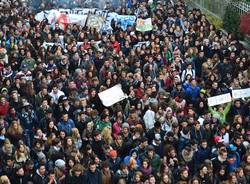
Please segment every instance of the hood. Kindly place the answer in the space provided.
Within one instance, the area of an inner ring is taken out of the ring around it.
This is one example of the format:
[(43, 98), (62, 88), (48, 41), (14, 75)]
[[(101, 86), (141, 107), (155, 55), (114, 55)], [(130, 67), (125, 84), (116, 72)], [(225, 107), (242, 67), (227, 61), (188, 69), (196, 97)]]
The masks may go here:
[(131, 149), (129, 153), (130, 157), (134, 151), (135, 153), (136, 151), (138, 157), (138, 150), (136, 149)]
[(184, 150), (182, 150), (181, 154), (185, 162), (190, 162), (192, 160), (194, 153), (192, 150), (189, 155), (185, 155), (184, 152)]

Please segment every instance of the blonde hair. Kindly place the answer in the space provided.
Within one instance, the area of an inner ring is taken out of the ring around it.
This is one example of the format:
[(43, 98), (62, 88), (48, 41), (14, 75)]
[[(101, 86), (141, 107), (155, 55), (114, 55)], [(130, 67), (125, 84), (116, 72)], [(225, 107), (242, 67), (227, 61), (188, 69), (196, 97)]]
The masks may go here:
[(3, 174), (0, 178), (0, 184), (11, 184), (9, 179), (8, 176), (4, 175)]
[[(7, 129), (7, 133), (11, 135), (20, 134), (24, 133), (23, 132), (23, 129), (20, 124), (19, 122), (14, 120), (14, 122), (13, 120), (9, 128)], [(17, 128), (15, 131), (14, 126), (16, 124), (17, 124)]]
[(72, 137), (75, 141), (75, 139), (79, 139), (80, 138), (80, 134), (78, 129), (76, 128), (72, 128)]
[(109, 127), (105, 127), (101, 133), (102, 136), (105, 142), (110, 145), (111, 144), (113, 143), (112, 132), (111, 128)]

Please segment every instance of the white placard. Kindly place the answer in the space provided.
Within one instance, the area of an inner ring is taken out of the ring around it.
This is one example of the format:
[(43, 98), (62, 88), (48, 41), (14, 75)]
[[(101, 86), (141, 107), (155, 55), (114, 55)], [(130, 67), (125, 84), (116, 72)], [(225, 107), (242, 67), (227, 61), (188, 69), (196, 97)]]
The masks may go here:
[(250, 88), (245, 88), (247, 89), (242, 89), (232, 90), (232, 97), (235, 99), (249, 97), (250, 95)]
[(127, 98), (127, 95), (123, 92), (120, 84), (117, 85), (106, 90), (102, 92), (98, 93), (98, 95), (102, 102), (104, 106), (108, 107), (113, 105), (114, 104)]
[(208, 104), (209, 106), (213, 106), (222, 104), (226, 103), (231, 102), (232, 99), (230, 93), (225, 94), (216, 96), (215, 96), (208, 98)]

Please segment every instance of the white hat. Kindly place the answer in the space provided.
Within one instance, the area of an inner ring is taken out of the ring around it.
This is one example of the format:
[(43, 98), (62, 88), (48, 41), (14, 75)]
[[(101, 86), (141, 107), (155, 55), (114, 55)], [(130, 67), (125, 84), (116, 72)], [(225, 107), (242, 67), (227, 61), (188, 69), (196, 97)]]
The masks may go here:
[(59, 159), (55, 161), (55, 166), (60, 168), (65, 167), (65, 161), (61, 159)]

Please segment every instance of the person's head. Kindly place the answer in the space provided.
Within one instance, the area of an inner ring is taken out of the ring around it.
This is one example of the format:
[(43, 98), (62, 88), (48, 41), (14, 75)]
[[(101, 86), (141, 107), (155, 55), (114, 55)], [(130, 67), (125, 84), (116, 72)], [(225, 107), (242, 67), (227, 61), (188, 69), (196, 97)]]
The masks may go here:
[(6, 162), (6, 166), (10, 168), (12, 168), (14, 165), (14, 157), (12, 156), (8, 156), (5, 158)]
[(232, 172), (231, 174), (230, 172), (229, 179), (230, 184), (236, 184), (237, 182), (237, 177), (235, 173), (236, 172)]
[(0, 178), (0, 184), (11, 184), (11, 183), (7, 175), (2, 175)]
[(24, 176), (25, 172), (24, 174), (24, 170), (22, 166), (19, 165), (15, 167), (15, 174), (18, 176), (22, 176), (20, 177)]
[(181, 169), (180, 174), (183, 179), (187, 179), (189, 176), (189, 172), (187, 168), (185, 167)]
[(141, 177), (144, 175), (139, 171), (136, 171), (134, 175), (134, 178), (135, 182), (140, 182), (141, 181)]
[(96, 141), (100, 141), (102, 138), (101, 132), (97, 130), (97, 131), (94, 132), (94, 138)]
[(155, 152), (155, 150), (153, 146), (149, 145), (147, 148), (147, 153), (150, 158), (152, 158)]
[(82, 174), (83, 170), (83, 166), (79, 164), (75, 164), (72, 169), (72, 171), (74, 174), (74, 175), (78, 177)]
[(63, 113), (62, 116), (62, 120), (65, 122), (67, 122), (69, 117), (68, 118), (68, 113)]
[(227, 150), (225, 148), (221, 148), (219, 151), (219, 156), (221, 159), (226, 160), (227, 158)]
[(44, 176), (46, 173), (46, 168), (44, 164), (40, 164), (38, 168), (38, 171), (40, 175)]
[(191, 179), (190, 184), (201, 184), (201, 182), (199, 178), (195, 177)]
[(203, 163), (200, 167), (200, 174), (206, 175), (207, 173), (208, 175), (208, 169), (206, 165), (204, 164)]
[(142, 167), (147, 169), (150, 165), (149, 160), (148, 159), (144, 159), (142, 162)]
[(156, 183), (156, 179), (154, 175), (150, 174), (149, 177), (149, 183), (151, 184), (155, 184)]
[(51, 169), (48, 174), (48, 178), (50, 182), (50, 180), (55, 180), (56, 176), (55, 177), (55, 173), (53, 169)]
[(96, 165), (95, 161), (91, 161), (89, 164), (89, 170), (93, 173), (97, 172), (96, 171)]
[(244, 175), (244, 171), (242, 167), (240, 167), (236, 169), (236, 175), (239, 177), (243, 177)]
[(109, 155), (112, 160), (116, 160), (117, 156), (117, 151), (115, 150), (110, 150)]
[(207, 145), (207, 140), (206, 139), (202, 139), (201, 142), (201, 147), (205, 149), (207, 148), (208, 144)]

